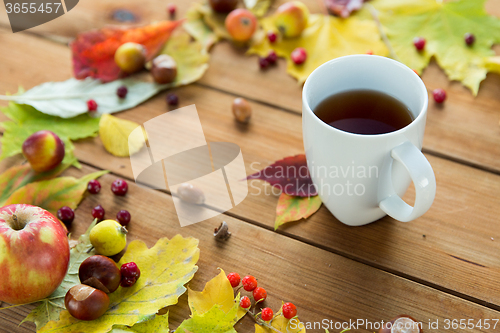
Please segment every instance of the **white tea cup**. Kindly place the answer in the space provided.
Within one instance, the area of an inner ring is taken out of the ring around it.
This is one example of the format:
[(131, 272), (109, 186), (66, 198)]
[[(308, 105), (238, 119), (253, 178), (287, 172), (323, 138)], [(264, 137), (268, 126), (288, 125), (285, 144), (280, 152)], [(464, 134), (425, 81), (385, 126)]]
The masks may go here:
[[(421, 152), (427, 112), (428, 98), (426, 87), (418, 75), (404, 64), (388, 58), (372, 55), (351, 55), (332, 60), (318, 67), (308, 78), (303, 89), (303, 138), (309, 173), (324, 204), (336, 218), (347, 225), (358, 226), (367, 224), (388, 215), (399, 221), (408, 222), (421, 216), (431, 207), (436, 191), (436, 181), (432, 167)], [(404, 104), (412, 114), (414, 119), (410, 124), (396, 131), (374, 135), (356, 134), (340, 130), (322, 121), (314, 112), (315, 108), (329, 96), (351, 90), (372, 90), (392, 96)], [(409, 186), (411, 180), (414, 184), (416, 193), (414, 207), (408, 205), (401, 197)]]

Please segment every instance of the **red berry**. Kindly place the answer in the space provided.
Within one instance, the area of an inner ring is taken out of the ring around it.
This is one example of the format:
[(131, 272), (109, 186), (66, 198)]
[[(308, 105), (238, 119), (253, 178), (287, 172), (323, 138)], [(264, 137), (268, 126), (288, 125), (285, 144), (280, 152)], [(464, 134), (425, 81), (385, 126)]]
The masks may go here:
[(241, 281), (240, 275), (237, 273), (234, 272), (229, 274), (228, 273), (227, 277), (230, 282), (232, 287), (234, 288), (238, 286), (240, 283), (240, 279)]
[(122, 179), (117, 179), (112, 183), (111, 188), (112, 192), (116, 195), (119, 196), (123, 196), (127, 193), (128, 189), (128, 185), (126, 181)]
[(296, 316), (297, 314), (297, 310), (295, 305), (291, 303), (287, 302), (289, 303), (284, 303), (282, 309), (283, 315), (286, 319), (290, 319)]
[(373, 55), (373, 51), (371, 50), (369, 50), (365, 53), (368, 55)]
[(240, 299), (240, 307), (244, 308), (245, 309), (249, 308), (251, 306), (251, 302), (249, 298), (250, 297), (244, 296)]
[(93, 112), (97, 110), (98, 106), (95, 100), (91, 99), (87, 101), (87, 105), (88, 109), (89, 112)]
[(436, 103), (442, 103), (445, 101), (446, 97), (446, 92), (444, 89), (438, 88), (440, 89), (435, 89), (432, 91), (433, 97)]
[(259, 65), (261, 69), (266, 69), (270, 64), (267, 58), (264, 58), (260, 57), (259, 60)]
[(105, 215), (105, 211), (103, 207), (100, 204), (92, 209), (92, 215), (93, 217), (98, 219), (99, 220), (103, 220)]
[(118, 97), (123, 99), (124, 98), (126, 97), (128, 92), (128, 88), (125, 86), (121, 86), (117, 89), (117, 93), (116, 91)]
[(425, 46), (426, 42), (426, 40), (424, 38), (420, 37), (415, 37), (413, 41), (413, 43), (416, 49), (419, 51), (423, 50)]
[(265, 289), (261, 287), (256, 287), (253, 291), (253, 297), (256, 302), (260, 302), (264, 301), (267, 297), (267, 293)]
[(464, 36), (465, 43), (469, 46), (471, 46), (475, 41), (475, 36), (471, 33), (466, 33)]
[(301, 47), (297, 47), (291, 54), (291, 58), (294, 63), (298, 65), (302, 64), (306, 61), (307, 57), (307, 53), (305, 49)]
[(99, 193), (99, 192), (101, 188), (100, 182), (97, 180), (91, 180), (88, 182), (87, 189), (91, 194), (95, 194)]
[(242, 279), (242, 282), (244, 290), (249, 291), (253, 291), (257, 286), (257, 282), (256, 278), (250, 275), (246, 276)]
[(261, 316), (262, 320), (266, 321), (270, 321), (273, 317), (274, 314), (271, 308), (264, 308), (263, 310), (262, 308)]
[(140, 270), (136, 264), (135, 262), (130, 262), (122, 265), (120, 269), (121, 275), (121, 286), (124, 287), (129, 287), (135, 284), (135, 283), (140, 276)]
[(272, 65), (275, 64), (278, 58), (278, 57), (275, 51), (270, 51), (270, 52), (266, 58), (268, 62), (268, 63)]
[(119, 223), (123, 226), (127, 226), (129, 223), (131, 219), (131, 214), (126, 210), (121, 210), (117, 213), (116, 217)]
[(69, 229), (75, 217), (74, 210), (67, 206), (63, 206), (57, 211), (57, 215), (58, 219), (62, 221), (66, 226)]
[(167, 102), (168, 105), (173, 106), (178, 105), (179, 102), (178, 97), (177, 95), (173, 93), (169, 93), (166, 98)]
[(167, 5), (167, 10), (169, 13), (170, 17), (175, 17), (177, 8), (175, 4), (171, 3)]
[(277, 34), (273, 31), (269, 31), (267, 34), (268, 39), (270, 43), (275, 43), (277, 39)]

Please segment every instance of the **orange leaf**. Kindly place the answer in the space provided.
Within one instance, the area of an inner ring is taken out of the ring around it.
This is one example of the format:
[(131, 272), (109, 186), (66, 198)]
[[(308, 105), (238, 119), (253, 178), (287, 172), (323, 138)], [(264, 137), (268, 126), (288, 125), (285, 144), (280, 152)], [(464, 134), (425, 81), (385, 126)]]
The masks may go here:
[(303, 218), (306, 219), (317, 211), (321, 207), (322, 202), (319, 196), (305, 197), (290, 196), (284, 193), (282, 193), (279, 198), (276, 210), (275, 230), (280, 226), (285, 223), (299, 220)]
[(161, 49), (169, 37), (171, 33), (182, 21), (162, 21), (153, 24), (137, 28), (132, 28), (126, 29), (113, 27), (109, 27), (78, 34), (77, 38), (71, 44), (73, 59), (74, 74), (77, 79), (83, 79), (89, 76), (107, 82), (115, 80), (125, 75), (116, 64), (114, 60), (114, 55), (119, 46), (127, 42), (133, 42), (143, 45), (147, 51), (147, 60), (151, 60)]
[(87, 188), (87, 184), (89, 180), (96, 179), (109, 171), (105, 170), (86, 175), (79, 179), (72, 177), (62, 177), (49, 180), (40, 181), (23, 186), (14, 192), (6, 201), (5, 205), (22, 203), (38, 206), (43, 208), (55, 215), (60, 207), (65, 206), (75, 209), (81, 200)]

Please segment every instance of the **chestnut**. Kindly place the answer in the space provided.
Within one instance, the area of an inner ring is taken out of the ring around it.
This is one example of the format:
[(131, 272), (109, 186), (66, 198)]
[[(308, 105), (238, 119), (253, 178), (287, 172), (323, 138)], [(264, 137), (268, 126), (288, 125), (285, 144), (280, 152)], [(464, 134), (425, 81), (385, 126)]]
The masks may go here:
[(115, 291), (120, 284), (121, 278), (121, 273), (114, 261), (107, 257), (100, 255), (93, 255), (82, 262), (79, 268), (79, 277), (81, 283), (95, 288), (107, 293), (111, 293)]
[(151, 73), (155, 82), (159, 84), (165, 84), (172, 83), (175, 79), (177, 75), (177, 65), (175, 61), (170, 55), (162, 54), (153, 59), (152, 64)]
[(97, 319), (105, 313), (108, 308), (110, 301), (107, 294), (97, 289), (83, 284), (79, 284), (69, 289), (65, 297), (65, 305), (70, 314), (77, 319), (88, 321)]
[(384, 324), (379, 331), (379, 333), (423, 333), (422, 326), (412, 317), (408, 315), (399, 315), (391, 320), (391, 321)]
[(238, 122), (243, 123), (248, 123), (252, 114), (252, 111), (250, 103), (245, 99), (243, 98), (236, 98), (233, 102), (232, 106), (232, 110), (235, 118)]

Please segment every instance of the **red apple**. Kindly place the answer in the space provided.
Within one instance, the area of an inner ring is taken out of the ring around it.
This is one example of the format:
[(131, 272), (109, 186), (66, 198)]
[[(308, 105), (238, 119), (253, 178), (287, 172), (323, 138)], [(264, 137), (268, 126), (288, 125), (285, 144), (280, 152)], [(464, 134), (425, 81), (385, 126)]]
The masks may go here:
[(29, 162), (34, 171), (39, 172), (43, 172), (51, 170), (58, 166), (64, 158), (65, 153), (64, 144), (60, 138), (53, 132), (47, 130), (43, 130), (35, 133), (28, 137), (24, 142), (22, 148), (24, 155)]
[(70, 256), (68, 239), (65, 231), (58, 219), (49, 212), (39, 207), (25, 204), (14, 204), (0, 208), (0, 300), (12, 304), (20, 304), (33, 302), (49, 296), (61, 283), (67, 272)]
[(275, 24), (279, 31), (287, 38), (291, 38), (300, 36), (306, 27), (308, 22), (309, 12), (308, 8), (300, 1), (292, 1), (284, 4), (279, 7), (274, 14), (275, 18)]
[(235, 41), (244, 42), (249, 41), (253, 35), (257, 27), (258, 23), (256, 18), (254, 14), (246, 9), (241, 8), (233, 10), (226, 18), (225, 21), (225, 26), (228, 32)]

